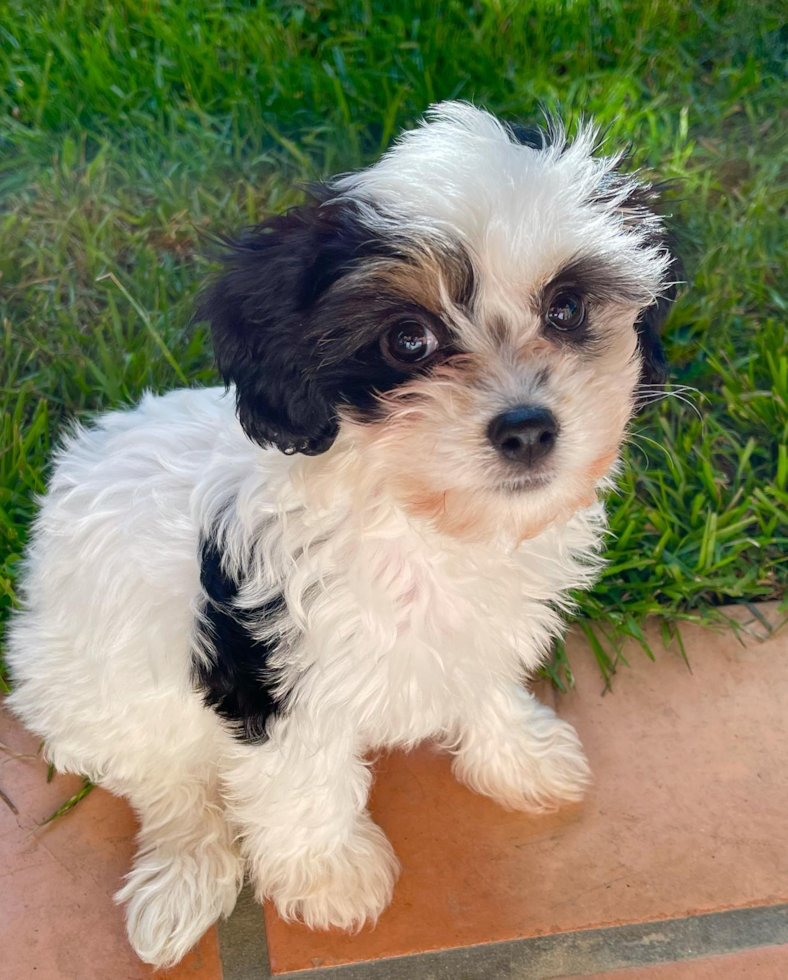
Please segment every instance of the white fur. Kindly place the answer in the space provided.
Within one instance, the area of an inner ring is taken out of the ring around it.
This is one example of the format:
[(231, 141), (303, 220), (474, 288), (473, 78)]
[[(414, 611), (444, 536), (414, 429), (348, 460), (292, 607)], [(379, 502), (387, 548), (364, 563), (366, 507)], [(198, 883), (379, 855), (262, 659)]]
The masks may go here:
[[(631, 408), (638, 367), (633, 326), (638, 306), (601, 312), (610, 353), (594, 360), (546, 346), (527, 296), (569, 259), (601, 249), (641, 284), (644, 304), (661, 290), (668, 259), (645, 244), (639, 225), (617, 210), (627, 190), (608, 160), (595, 160), (590, 129), (565, 152), (519, 147), (495, 119), (469, 106), (449, 105), (404, 140), (374, 168), (336, 184), (355, 200), (382, 203), (412, 243), (421, 228), (426, 251), (440, 234), (466, 246), (479, 276), (480, 297), (472, 315), (457, 313), (468, 351), (478, 352), (482, 380), (421, 380), (419, 404), (391, 396), (389, 420), (377, 427), (344, 420), (333, 448), (319, 457), (288, 457), (246, 439), (233, 412), (233, 395), (214, 388), (145, 396), (137, 409), (105, 415), (89, 428), (77, 427), (60, 450), (32, 537), (24, 579), (26, 601), (10, 632), (8, 659), (16, 685), (9, 704), (46, 743), (48, 756), (60, 770), (83, 773), (132, 802), (140, 817), (139, 853), (118, 899), (127, 903), (129, 938), (142, 959), (162, 967), (177, 961), (214, 919), (231, 911), (245, 869), (285, 917), (300, 917), (311, 926), (355, 928), (378, 917), (390, 899), (398, 868), (390, 845), (365, 808), (372, 776), (367, 753), (433, 738), (453, 752), (456, 776), (507, 806), (538, 810), (580, 797), (590, 777), (575, 731), (520, 686), (548, 653), (573, 589), (588, 587), (597, 569), (604, 514), (592, 494), (615, 457)], [(239, 604), (251, 610), (284, 592), (287, 613), (256, 625), (260, 639), (276, 640), (274, 663), (288, 703), (261, 745), (237, 741), (194, 689), (194, 659), (210, 657), (195, 631), (203, 612), (198, 555), (200, 539), (216, 535), (228, 571), (247, 575)], [(550, 367), (547, 403), (560, 414), (563, 441), (550, 488), (508, 495), (491, 483), (498, 464), (484, 434), (491, 415), (533, 392), (537, 368)], [(424, 501), (403, 479), (411, 470), (419, 486), (455, 510), (446, 526), (418, 511)], [(490, 312), (504, 310), (508, 334), (494, 345), (485, 331)], [(442, 444), (424, 447), (423, 435), (436, 429)], [(593, 203), (601, 185), (609, 189), (605, 204)]]
[[(352, 927), (376, 918), (390, 899), (397, 868), (390, 846), (365, 809), (371, 774), (363, 756), (370, 750), (434, 737), (457, 749), (456, 772), (473, 787), (511, 805), (538, 808), (580, 795), (589, 775), (572, 729), (518, 687), (522, 677), (540, 663), (560, 625), (552, 606), (565, 604), (566, 590), (589, 583), (603, 516), (598, 505), (506, 554), (490, 546), (454, 543), (406, 519), (342, 438), (324, 457), (296, 459), (260, 449), (245, 438), (234, 416), (232, 395), (211, 388), (145, 397), (137, 410), (106, 415), (92, 428), (78, 428), (62, 449), (32, 537), (25, 579), (27, 604), (11, 630), (8, 657), (16, 685), (9, 704), (47, 742), (48, 757), (63, 771), (81, 772), (128, 798), (141, 816), (140, 851), (119, 900), (127, 901), (130, 940), (142, 958), (159, 966), (177, 961), (216, 917), (231, 910), (246, 859), (260, 897), (271, 894), (283, 916), (301, 916), (309, 925)], [(239, 563), (260, 549), (260, 595), (284, 580), (293, 619), (303, 629), (282, 658), (296, 691), (292, 711), (275, 722), (268, 743), (252, 746), (235, 742), (192, 689), (190, 633), (198, 595), (197, 539), (223, 518), (226, 547)], [(241, 836), (236, 851), (221, 817)]]

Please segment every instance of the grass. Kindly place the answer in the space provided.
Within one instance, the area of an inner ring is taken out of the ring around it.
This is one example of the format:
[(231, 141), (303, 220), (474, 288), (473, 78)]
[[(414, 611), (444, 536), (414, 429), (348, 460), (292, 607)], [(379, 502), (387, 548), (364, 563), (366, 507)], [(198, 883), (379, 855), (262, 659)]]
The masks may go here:
[[(196, 289), (208, 270), (199, 233), (248, 223), (297, 201), (302, 182), (369, 162), (434, 99), (471, 98), (508, 117), (535, 118), (540, 102), (569, 116), (592, 113), (609, 131), (610, 143), (632, 142), (637, 163), (679, 183), (674, 206), (689, 282), (666, 331), (674, 381), (701, 389), (697, 412), (673, 397), (653, 407), (638, 421), (618, 494), (610, 502), (609, 568), (595, 590), (581, 599), (582, 622), (606, 678), (614, 670), (620, 638), (633, 635), (649, 649), (641, 630), (647, 615), (660, 617), (668, 641), (682, 620), (711, 621), (721, 604), (784, 597), (788, 538), (788, 272), (785, 249), (788, 178), (788, 28), (781, 2), (609, 0), (593, 4), (576, 0), (355, 0), (256, 3), (239, 0), (61, 0), (0, 0), (0, 345), (0, 617), (16, 603), (15, 572), (58, 431), (67, 419), (135, 399), (142, 390), (215, 381), (205, 326), (189, 326)], [(552, 671), (559, 680), (566, 661), (561, 647)]]

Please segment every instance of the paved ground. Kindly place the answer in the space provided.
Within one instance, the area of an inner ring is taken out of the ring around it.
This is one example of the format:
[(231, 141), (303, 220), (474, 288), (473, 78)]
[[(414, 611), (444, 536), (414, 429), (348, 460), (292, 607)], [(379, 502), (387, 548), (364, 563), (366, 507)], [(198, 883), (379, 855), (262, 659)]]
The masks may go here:
[[(735, 637), (688, 627), (684, 632), (692, 673), (675, 653), (660, 652), (654, 665), (636, 647), (626, 650), (632, 668), (622, 668), (607, 695), (589, 653), (572, 640), (578, 687), (557, 701), (558, 711), (578, 726), (597, 778), (587, 802), (550, 816), (534, 817), (506, 812), (453, 781), (446, 757), (425, 746), (410, 755), (394, 754), (380, 760), (372, 806), (376, 818), (390, 836), (404, 867), (393, 905), (375, 929), (352, 935), (315, 933), (280, 922), (270, 908), (263, 911), (245, 894), (233, 918), (205, 938), (187, 962), (162, 977), (258, 980), (268, 975), (345, 980), (546, 980), (581, 976), (607, 980), (785, 980), (788, 970), (788, 628), (764, 643), (740, 644)], [(10, 754), (35, 753), (37, 745), (6, 716), (0, 718), (0, 740), (10, 751), (0, 755), (0, 784), (20, 813), (0, 803), (0, 846), (5, 878), (0, 895), (0, 943), (4, 976), (12, 980), (135, 980), (153, 975), (125, 947), (120, 911), (110, 901), (132, 853), (133, 817), (123, 803), (96, 789), (73, 812), (42, 831), (36, 825), (81, 784), (61, 776), (46, 785), (42, 763)]]

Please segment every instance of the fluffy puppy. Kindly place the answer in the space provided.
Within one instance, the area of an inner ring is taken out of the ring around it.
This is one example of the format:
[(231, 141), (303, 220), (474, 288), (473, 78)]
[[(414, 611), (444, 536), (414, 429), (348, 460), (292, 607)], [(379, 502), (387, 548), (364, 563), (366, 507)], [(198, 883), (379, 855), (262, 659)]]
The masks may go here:
[(508, 126), (467, 103), (438, 104), (373, 167), (322, 185), (312, 201), (227, 240), (224, 272), (205, 293), (200, 314), (211, 322), (218, 365), (229, 389), (179, 390), (75, 429), (60, 449), (31, 541), (24, 574), (25, 604), (11, 628), (8, 658), (15, 681), (10, 706), (46, 743), (48, 756), (59, 770), (82, 773), (131, 802), (140, 819), (139, 851), (118, 899), (126, 904), (130, 942), (145, 961), (161, 966), (177, 962), (216, 918), (231, 912), (244, 872), (285, 917), (299, 917), (311, 927), (355, 928), (378, 917), (389, 901), (398, 870), (392, 848), (367, 811), (371, 751), (434, 739), (453, 753), (457, 778), (508, 807), (538, 810), (581, 797), (590, 775), (576, 732), (521, 686), (550, 650), (572, 590), (587, 587), (597, 570), (605, 517), (597, 497), (616, 461), (640, 385), (660, 383), (664, 366), (658, 331), (672, 297), (671, 260), (651, 185), (621, 171), (621, 156), (599, 156), (595, 130), (582, 126), (570, 142), (556, 123), (541, 131)]

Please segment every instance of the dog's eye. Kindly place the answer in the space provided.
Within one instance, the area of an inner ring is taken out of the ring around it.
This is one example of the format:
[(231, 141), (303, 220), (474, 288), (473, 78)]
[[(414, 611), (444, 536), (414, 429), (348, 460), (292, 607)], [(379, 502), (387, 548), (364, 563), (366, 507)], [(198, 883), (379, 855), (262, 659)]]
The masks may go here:
[(566, 332), (576, 330), (584, 324), (586, 313), (585, 305), (582, 299), (577, 293), (567, 291), (558, 293), (551, 299), (549, 307), (545, 314), (545, 320), (547, 324), (555, 329)]
[(391, 358), (401, 363), (412, 364), (422, 361), (429, 357), (438, 348), (438, 341), (434, 333), (424, 324), (415, 320), (401, 320), (383, 336), (383, 343), (385, 350)]

